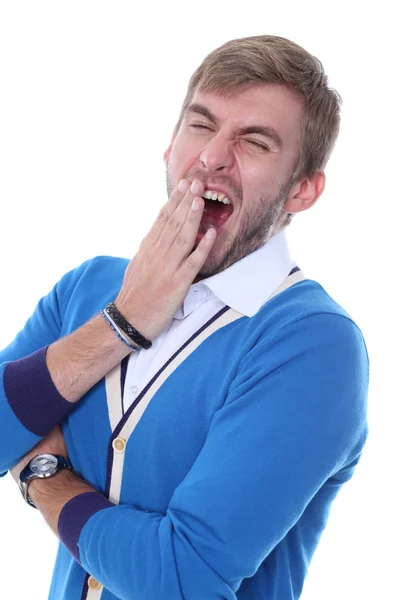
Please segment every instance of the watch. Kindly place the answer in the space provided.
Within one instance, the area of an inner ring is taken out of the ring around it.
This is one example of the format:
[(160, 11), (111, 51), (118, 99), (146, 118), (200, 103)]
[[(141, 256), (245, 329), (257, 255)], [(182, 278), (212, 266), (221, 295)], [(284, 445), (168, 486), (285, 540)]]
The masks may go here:
[(28, 487), (31, 481), (35, 479), (42, 479), (49, 478), (53, 476), (62, 469), (67, 469), (73, 471), (72, 464), (68, 458), (59, 455), (45, 454), (36, 455), (21, 472), (19, 478), (18, 484), (24, 500), (32, 507), (36, 508), (29, 496), (28, 491)]

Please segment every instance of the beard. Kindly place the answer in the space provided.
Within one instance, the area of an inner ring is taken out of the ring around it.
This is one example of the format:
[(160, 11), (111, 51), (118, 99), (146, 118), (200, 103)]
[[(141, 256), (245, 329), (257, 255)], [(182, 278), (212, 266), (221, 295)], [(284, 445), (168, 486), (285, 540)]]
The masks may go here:
[[(218, 254), (213, 252), (213, 247), (203, 266), (195, 279), (193, 283), (219, 273), (249, 254), (257, 250), (266, 243), (271, 236), (279, 230), (278, 223), (292, 183), (292, 178), (281, 184), (275, 197), (265, 193), (251, 210), (242, 215), (239, 230), (235, 236), (231, 236), (225, 243), (223, 248)], [(173, 190), (169, 176), (167, 162), (166, 177), (168, 198)], [(237, 198), (241, 198), (241, 190), (235, 190)], [(194, 174), (194, 178), (202, 179), (198, 175)]]

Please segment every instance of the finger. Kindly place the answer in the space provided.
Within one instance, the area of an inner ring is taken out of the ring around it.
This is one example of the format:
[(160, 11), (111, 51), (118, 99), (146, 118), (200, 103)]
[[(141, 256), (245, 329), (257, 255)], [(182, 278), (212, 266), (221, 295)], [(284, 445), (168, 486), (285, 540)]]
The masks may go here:
[(175, 187), (169, 199), (161, 209), (153, 225), (143, 241), (147, 245), (155, 245), (158, 241), (162, 233), (175, 211), (182, 201), (188, 190), (191, 183), (187, 180), (182, 178)]
[(166, 254), (169, 263), (175, 265), (178, 269), (192, 251), (195, 244), (197, 235), (199, 231), (201, 220), (204, 212), (205, 200), (199, 196), (195, 196), (190, 206), (186, 211), (186, 218), (180, 230), (172, 240)]
[[(193, 202), (197, 195), (204, 193), (204, 184), (198, 180), (194, 180), (184, 195), (181, 201), (178, 205), (175, 210), (166, 223), (157, 243), (157, 252), (164, 256), (173, 246), (180, 249), (180, 253), (177, 265), (180, 265), (182, 261), (187, 255), (192, 248), (188, 248), (186, 255), (181, 253), (186, 249), (188, 238), (188, 228), (187, 221), (189, 215), (193, 214)], [(201, 218), (201, 214), (197, 219), (192, 217), (191, 222), (193, 222), (192, 231), (192, 236), (197, 234), (199, 223)], [(198, 206), (203, 207), (205, 202), (199, 195), (198, 200)], [(181, 231), (186, 224), (185, 232)]]
[(182, 279), (182, 283), (187, 283), (191, 284), (200, 271), (204, 264), (213, 246), (217, 236), (217, 232), (215, 228), (211, 227), (201, 239), (197, 247), (187, 258), (183, 263), (179, 271), (179, 275)]

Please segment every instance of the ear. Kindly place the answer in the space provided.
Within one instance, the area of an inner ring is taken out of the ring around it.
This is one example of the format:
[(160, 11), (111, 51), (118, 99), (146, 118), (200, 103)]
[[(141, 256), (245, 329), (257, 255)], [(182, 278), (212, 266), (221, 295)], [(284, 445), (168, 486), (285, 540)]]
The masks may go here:
[(287, 199), (284, 204), (283, 210), (288, 213), (297, 213), (308, 209), (313, 206), (324, 190), (325, 184), (325, 174), (321, 171), (317, 171), (315, 174), (293, 184)]
[(170, 155), (172, 148), (174, 142), (178, 131), (178, 125), (176, 125), (174, 129), (172, 137), (169, 145), (167, 149), (164, 153), (163, 158), (164, 159), (164, 163), (166, 163)]

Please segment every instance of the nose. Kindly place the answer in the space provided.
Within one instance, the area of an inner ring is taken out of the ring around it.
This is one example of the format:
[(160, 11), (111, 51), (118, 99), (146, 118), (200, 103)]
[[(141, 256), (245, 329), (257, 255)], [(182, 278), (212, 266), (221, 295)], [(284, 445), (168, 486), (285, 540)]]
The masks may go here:
[(200, 156), (200, 160), (203, 167), (209, 171), (228, 171), (231, 167), (233, 163), (233, 152), (227, 137), (220, 132), (214, 135), (212, 139), (208, 140)]

